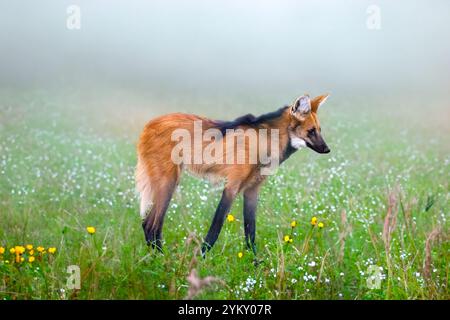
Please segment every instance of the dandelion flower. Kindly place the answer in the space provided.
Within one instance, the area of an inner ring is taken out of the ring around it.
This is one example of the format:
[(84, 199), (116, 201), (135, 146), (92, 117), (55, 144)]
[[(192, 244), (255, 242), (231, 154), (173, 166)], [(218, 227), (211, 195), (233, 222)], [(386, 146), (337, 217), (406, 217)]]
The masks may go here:
[(44, 252), (45, 248), (41, 246), (38, 246), (37, 249), (38, 252), (40, 253)]
[(49, 249), (48, 247), (48, 251), (50, 254), (54, 254), (56, 251), (56, 247), (50, 247)]
[(285, 235), (283, 239), (285, 243), (291, 243), (293, 242), (293, 238), (288, 235)]
[(28, 261), (31, 263), (35, 261), (35, 257), (32, 256), (28, 258)]
[(88, 226), (86, 229), (88, 233), (92, 235), (93, 234), (95, 234), (96, 230), (96, 228), (92, 226)]
[(11, 248), (10, 251), (10, 253), (14, 254), (16, 252), (15, 248)]
[(30, 251), (33, 249), (33, 245), (29, 244), (27, 246), (26, 244), (26, 249)]
[(0, 247), (0, 254), (4, 254), (5, 250), (5, 248), (4, 247)]
[(238, 258), (242, 258), (243, 257), (243, 253), (241, 252), (238, 253)]
[(227, 216), (227, 220), (228, 222), (232, 222), (235, 221), (235, 217), (231, 214), (228, 214)]
[(23, 258), (22, 256), (20, 259), (20, 262), (24, 262), (25, 260), (24, 256)]
[(318, 221), (317, 216), (316, 218), (315, 216), (311, 218), (311, 225), (314, 226), (317, 224), (317, 219)]
[(30, 250), (29, 253), (29, 255), (34, 255), (34, 250)]
[(290, 224), (292, 228), (295, 228), (297, 226), (297, 222), (295, 220), (290, 223)]
[(23, 254), (25, 251), (25, 247), (21, 246), (15, 246), (15, 251), (17, 255), (17, 253), (19, 254)]
[(322, 229), (324, 227), (324, 223), (320, 222), (319, 222), (317, 226), (318, 226), (318, 228)]

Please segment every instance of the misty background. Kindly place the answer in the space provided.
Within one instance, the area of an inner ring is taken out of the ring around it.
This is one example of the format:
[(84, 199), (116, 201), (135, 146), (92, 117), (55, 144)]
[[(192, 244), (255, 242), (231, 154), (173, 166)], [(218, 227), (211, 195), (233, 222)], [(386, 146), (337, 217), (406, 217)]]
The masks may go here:
[[(157, 113), (176, 110), (197, 111), (192, 105), (198, 103), (210, 106), (213, 101), (222, 101), (221, 110), (209, 109), (204, 113), (233, 116), (242, 113), (242, 105), (233, 108), (227, 99), (257, 104), (265, 102), (264, 110), (277, 108), (284, 103), (290, 103), (297, 95), (309, 92), (313, 95), (330, 92), (337, 103), (364, 96), (380, 99), (389, 96), (405, 103), (423, 101), (433, 96), (447, 107), (450, 84), (450, 2), (446, 0), (424, 1), (366, 1), (362, 0), (328, 1), (324, 0), (306, 1), (127, 1), (107, 0), (62, 1), (43, 0), (35, 1), (1, 0), (0, 11), (0, 83), (2, 90), (44, 90), (50, 94), (68, 91), (87, 97), (86, 104), (107, 96), (121, 97), (123, 105), (141, 104)], [(78, 5), (81, 11), (81, 29), (71, 30), (66, 27), (69, 14), (66, 9), (71, 5)], [(372, 4), (380, 9), (380, 30), (372, 30), (366, 25), (371, 14), (366, 11)], [(162, 106), (157, 107), (149, 101), (157, 99)]]

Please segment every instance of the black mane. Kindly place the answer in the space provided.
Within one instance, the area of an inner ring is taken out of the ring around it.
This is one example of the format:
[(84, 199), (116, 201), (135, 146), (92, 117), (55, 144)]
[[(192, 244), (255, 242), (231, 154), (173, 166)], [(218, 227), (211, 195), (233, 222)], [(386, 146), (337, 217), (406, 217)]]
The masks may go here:
[(227, 129), (235, 129), (240, 126), (247, 126), (255, 128), (259, 127), (262, 124), (281, 117), (284, 112), (288, 107), (286, 106), (275, 111), (261, 115), (256, 117), (252, 114), (248, 114), (237, 118), (231, 121), (217, 121), (217, 127), (221, 132), (221, 133), (225, 135)]

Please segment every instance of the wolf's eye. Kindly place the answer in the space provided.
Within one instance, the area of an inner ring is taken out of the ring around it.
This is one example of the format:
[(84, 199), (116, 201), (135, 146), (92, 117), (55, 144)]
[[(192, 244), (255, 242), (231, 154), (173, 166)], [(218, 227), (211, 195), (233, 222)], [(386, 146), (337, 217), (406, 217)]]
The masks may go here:
[(313, 129), (309, 129), (307, 134), (309, 138), (310, 137), (315, 137), (317, 133), (316, 130), (316, 128), (311, 128)]

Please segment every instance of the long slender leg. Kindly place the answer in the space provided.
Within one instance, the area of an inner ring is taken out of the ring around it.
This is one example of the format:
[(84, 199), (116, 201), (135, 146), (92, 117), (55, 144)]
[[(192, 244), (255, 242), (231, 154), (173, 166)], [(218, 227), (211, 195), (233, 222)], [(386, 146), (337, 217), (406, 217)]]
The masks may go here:
[(245, 238), (246, 244), (248, 249), (252, 249), (253, 253), (256, 255), (255, 237), (256, 227), (256, 211), (258, 199), (259, 186), (255, 186), (245, 190), (244, 195), (244, 222)]
[(172, 181), (163, 187), (162, 187), (154, 192), (154, 204), (150, 212), (143, 222), (143, 227), (147, 244), (158, 250), (162, 253), (162, 229), (166, 212), (168, 208), (171, 198), (176, 187), (176, 181)]
[(225, 188), (222, 194), (222, 197), (218, 206), (215, 213), (212, 223), (203, 243), (202, 248), (202, 255), (204, 256), (205, 252), (210, 250), (216, 241), (218, 237), (224, 222), (225, 216), (229, 211), (231, 207), (232, 203), (236, 196), (237, 192), (230, 188)]

